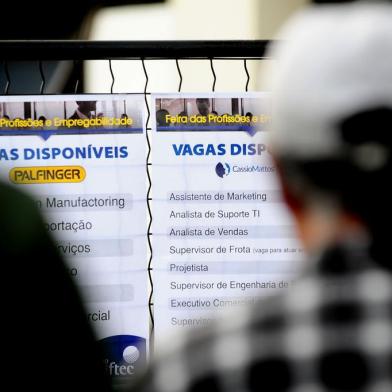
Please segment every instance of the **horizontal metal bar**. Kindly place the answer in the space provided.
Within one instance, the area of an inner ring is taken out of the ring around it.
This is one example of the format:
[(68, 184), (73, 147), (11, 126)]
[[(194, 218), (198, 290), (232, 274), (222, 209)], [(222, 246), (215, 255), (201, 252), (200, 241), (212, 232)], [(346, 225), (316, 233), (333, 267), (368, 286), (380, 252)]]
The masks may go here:
[(0, 60), (6, 61), (21, 60), (83, 60), (128, 59), (162, 59), (191, 58), (198, 59), (219, 57), (242, 58), (260, 58), (265, 57), (266, 49), (270, 41), (264, 40), (253, 40), (195, 41), (92, 41), (66, 40), (20, 40), (8, 41), (0, 40)]

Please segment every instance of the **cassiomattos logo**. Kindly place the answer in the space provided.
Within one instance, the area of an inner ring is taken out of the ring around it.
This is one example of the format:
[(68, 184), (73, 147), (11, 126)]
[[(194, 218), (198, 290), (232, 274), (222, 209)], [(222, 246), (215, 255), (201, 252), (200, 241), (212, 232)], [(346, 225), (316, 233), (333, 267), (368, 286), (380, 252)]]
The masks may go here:
[(220, 162), (216, 165), (215, 170), (216, 174), (221, 178), (222, 178), (230, 174), (231, 170), (230, 165), (227, 163), (222, 163)]

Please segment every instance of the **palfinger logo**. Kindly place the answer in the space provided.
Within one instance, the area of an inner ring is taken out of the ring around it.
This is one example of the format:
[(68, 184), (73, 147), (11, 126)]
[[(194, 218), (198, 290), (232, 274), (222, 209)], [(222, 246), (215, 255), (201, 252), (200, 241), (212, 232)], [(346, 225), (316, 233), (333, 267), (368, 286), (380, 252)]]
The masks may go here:
[(86, 176), (86, 172), (84, 168), (80, 166), (37, 166), (35, 167), (16, 167), (11, 169), (9, 173), (9, 177), (12, 182), (16, 184), (32, 184), (55, 183), (78, 183), (84, 181)]
[(222, 163), (220, 162), (216, 165), (215, 170), (216, 174), (221, 178), (222, 178), (229, 175), (231, 171), (230, 165), (227, 163)]

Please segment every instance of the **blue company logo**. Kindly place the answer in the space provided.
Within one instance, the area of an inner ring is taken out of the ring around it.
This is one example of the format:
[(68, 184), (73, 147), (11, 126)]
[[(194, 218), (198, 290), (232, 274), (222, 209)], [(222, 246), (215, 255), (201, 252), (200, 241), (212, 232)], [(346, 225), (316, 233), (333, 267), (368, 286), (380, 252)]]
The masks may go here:
[(142, 372), (146, 365), (146, 339), (137, 336), (129, 335), (117, 335), (115, 336), (111, 336), (100, 340), (103, 349), (104, 357), (104, 362), (107, 373), (113, 378), (125, 378), (132, 377)]
[(215, 169), (216, 174), (221, 178), (222, 178), (229, 175), (231, 171), (230, 165), (227, 163), (222, 164), (224, 163), (219, 162), (216, 166)]

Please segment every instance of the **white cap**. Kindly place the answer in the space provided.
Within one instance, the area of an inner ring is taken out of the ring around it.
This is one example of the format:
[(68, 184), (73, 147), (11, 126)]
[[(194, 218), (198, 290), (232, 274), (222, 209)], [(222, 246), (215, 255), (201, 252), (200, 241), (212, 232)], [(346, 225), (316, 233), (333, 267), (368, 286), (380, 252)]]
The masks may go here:
[(275, 153), (301, 159), (319, 159), (337, 157), (342, 153), (343, 142), (336, 126), (344, 119), (359, 112), (380, 107), (392, 107), (392, 4), (374, 1), (347, 4), (310, 7), (296, 16), (282, 32), (286, 40), (276, 44), (268, 54), (277, 60), (268, 76), (270, 90), (273, 94), (273, 102), (271, 144)]

